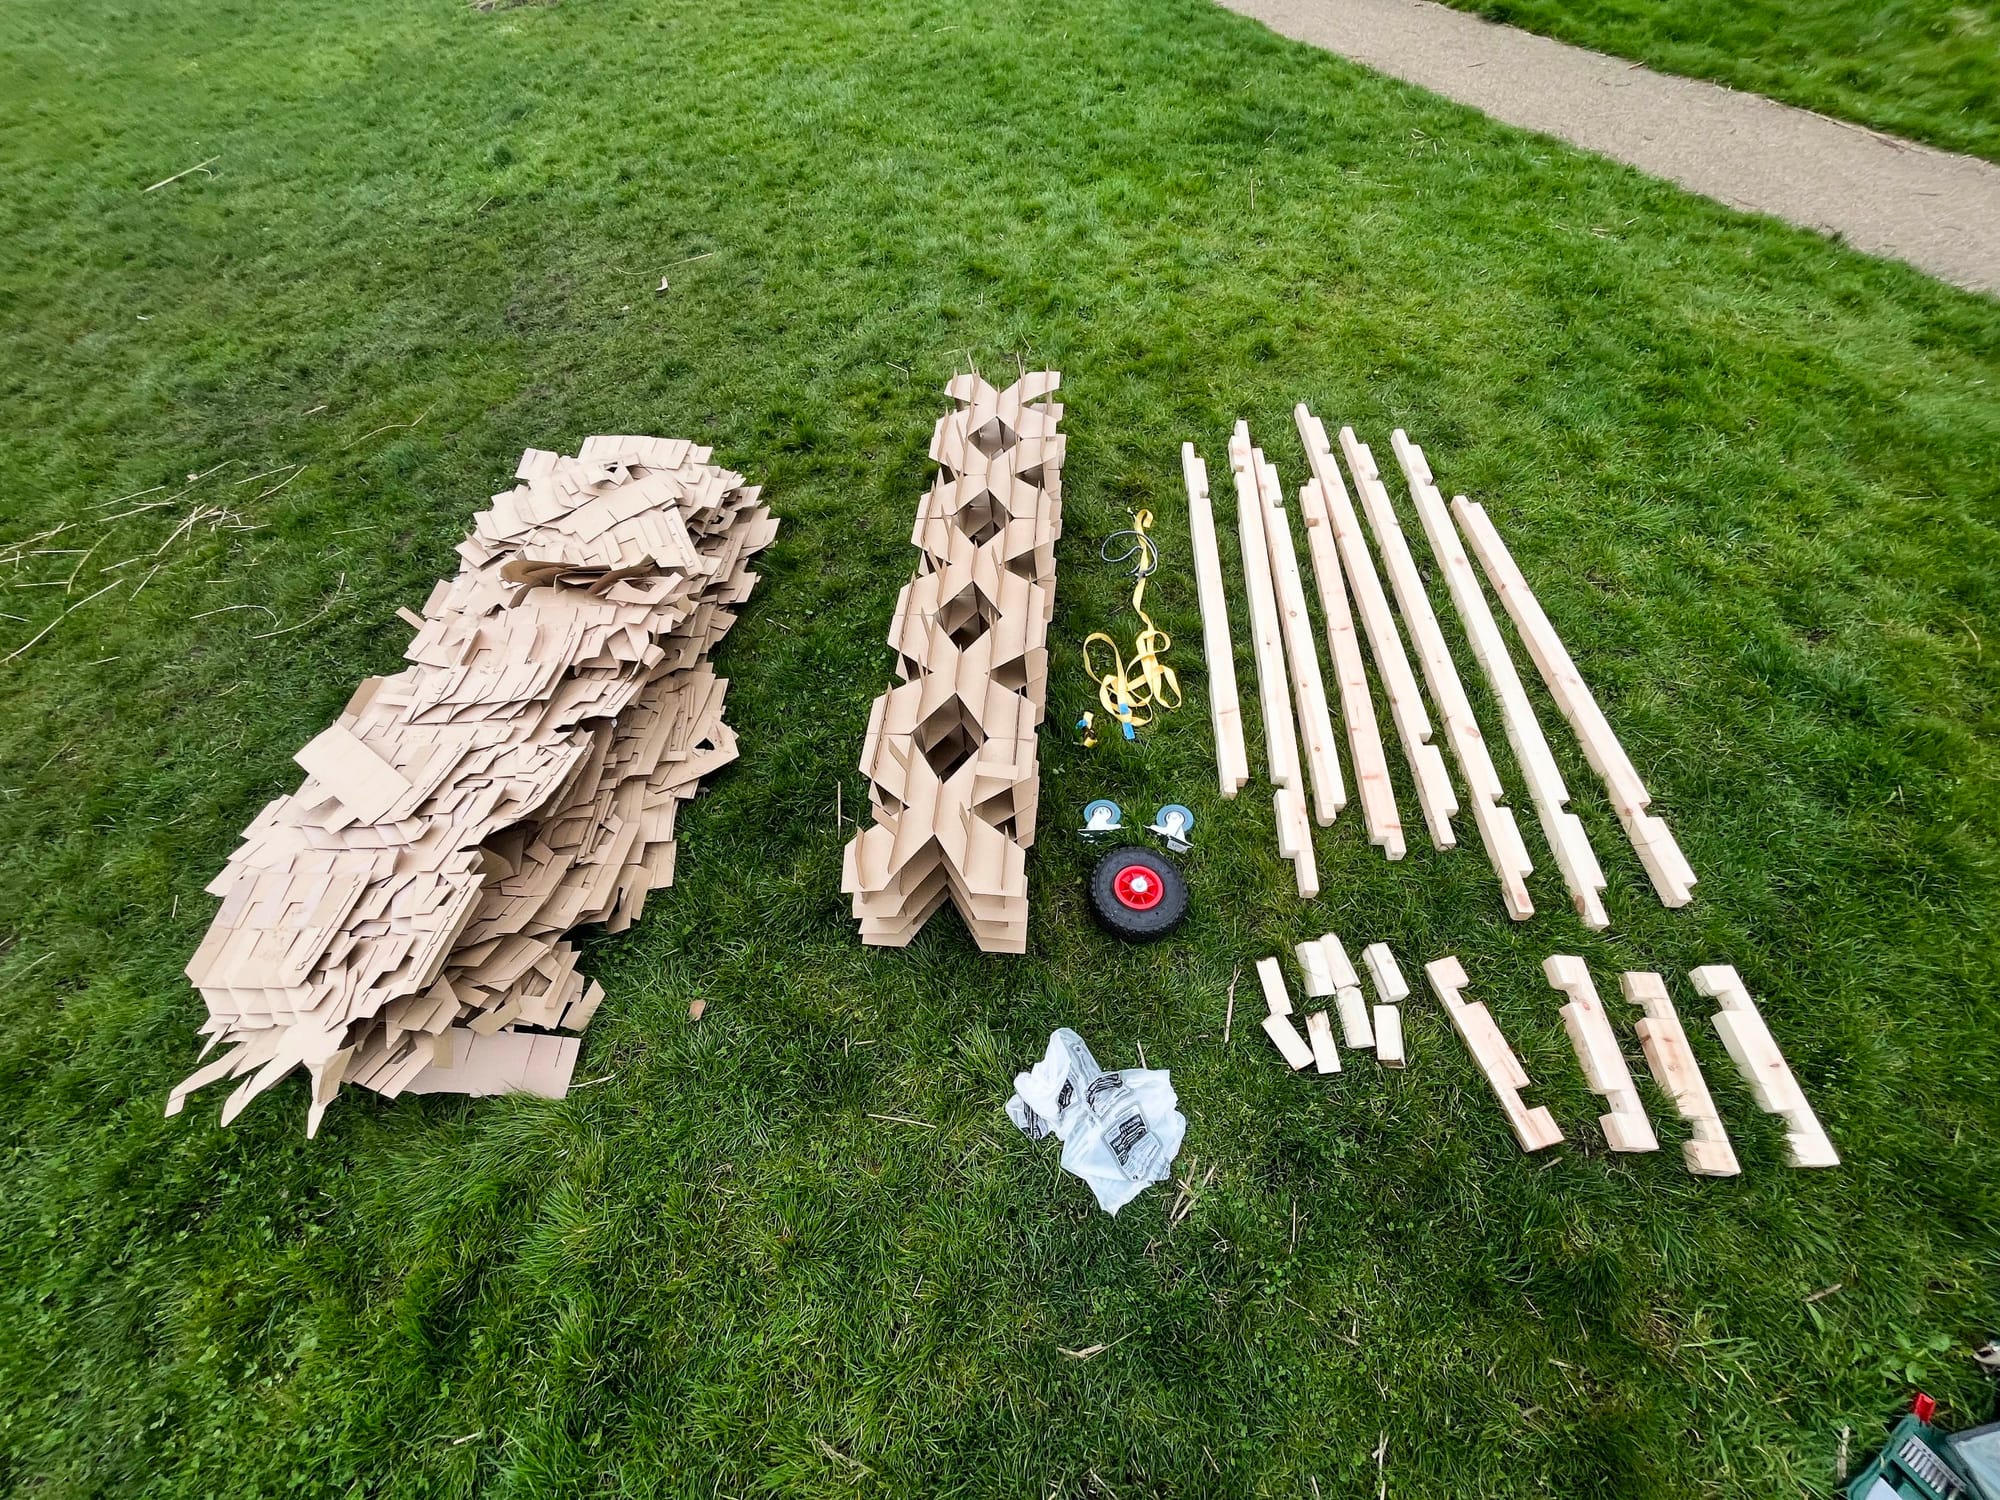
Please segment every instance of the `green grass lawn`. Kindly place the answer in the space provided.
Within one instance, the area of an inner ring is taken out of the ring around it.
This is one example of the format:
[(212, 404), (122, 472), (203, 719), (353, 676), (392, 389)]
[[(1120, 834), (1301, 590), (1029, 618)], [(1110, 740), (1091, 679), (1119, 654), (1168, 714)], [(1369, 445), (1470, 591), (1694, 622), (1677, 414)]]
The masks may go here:
[(1585, 47), (1641, 61), (1668, 72), (1709, 79), (1928, 144), (2000, 161), (2000, 0), (1443, 0), (1447, 4)]
[[(477, 13), (454, 0), (10, 4), (0, 14), (1, 525), (22, 553), (0, 589), (0, 657), (75, 607), (0, 679), (0, 1488), (15, 1495), (1372, 1496), (1396, 1497), (1813, 1495), (1920, 1382), (1966, 1423), (1992, 1400), (1967, 1351), (2000, 1326), (1996, 706), (2000, 677), (2000, 307), (1482, 120), (1191, 0), (654, 4), (596, 0)], [(587, 959), (609, 990), (568, 1102), (343, 1099), (311, 1143), (296, 1079), (223, 1131), (213, 1093), (162, 1120), (204, 1012), (179, 972), (214, 910), (201, 889), (361, 676), (395, 667), (414, 606), (527, 444), (567, 449), (595, 431), (684, 434), (764, 483), (785, 527), (720, 662), (744, 754), (683, 816), (678, 884)], [(1661, 909), (1570, 742), (1557, 745), (1611, 878), (1612, 932), (1593, 938), (1567, 915), (1552, 862), (1532, 879), (1542, 916), (1510, 927), (1477, 846), (1385, 866), (1352, 811), (1318, 839), (1325, 898), (1304, 907), (1276, 855), (1261, 781), (1233, 805), (1214, 796), (1177, 445), (1193, 436), (1220, 477), (1229, 422), (1244, 415), (1293, 487), (1306, 477), (1288, 412), (1298, 398), (1377, 442), (1402, 422), (1504, 528), (1703, 878), (1691, 909)], [(1138, 752), (1046, 732), (1032, 955), (983, 958), (946, 913), (905, 953), (861, 948), (836, 885), (867, 705), (890, 677), (886, 633), (943, 381), (967, 363), (1063, 369), (1070, 439), (1052, 723), (1089, 701), (1074, 643), (1129, 616), (1096, 540), (1150, 504), (1169, 560), (1152, 593), (1191, 702)], [(1249, 960), (1331, 927), (1420, 961), (1457, 951), (1572, 1141), (1526, 1161), (1436, 1006), (1411, 1003), (1407, 1074), (1292, 1078), (1256, 1030)], [(1550, 951), (1668, 972), (1746, 1166), (1737, 1181), (1690, 1180), (1658, 1095), (1659, 1156), (1610, 1159), (1538, 963)], [(1109, 1062), (1171, 1067), (1209, 1190), (1173, 1229), (1158, 1191), (1110, 1220), (1000, 1113), (1007, 1082), (1067, 1023)], [(1083, 922), (1078, 810), (1092, 794), (1198, 812), (1194, 920), (1170, 945), (1113, 949)], [(1847, 1161), (1837, 1172), (1793, 1173), (1680, 976), (1707, 960), (1739, 965)], [(1242, 962), (1234, 1038), (1222, 1043), (1225, 988)]]

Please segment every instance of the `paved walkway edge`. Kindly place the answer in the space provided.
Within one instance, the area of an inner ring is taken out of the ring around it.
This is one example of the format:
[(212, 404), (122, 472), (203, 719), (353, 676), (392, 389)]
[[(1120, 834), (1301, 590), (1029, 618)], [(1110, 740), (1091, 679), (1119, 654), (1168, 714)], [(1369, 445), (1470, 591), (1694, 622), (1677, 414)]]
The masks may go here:
[(1839, 236), (1857, 250), (1901, 260), (1961, 288), (2000, 296), (2000, 166), (1901, 140), (1716, 84), (1666, 75), (1422, 0), (1221, 0), (1222, 4), (1277, 31), (1462, 103), (1503, 122), (1560, 138), (1729, 205)]

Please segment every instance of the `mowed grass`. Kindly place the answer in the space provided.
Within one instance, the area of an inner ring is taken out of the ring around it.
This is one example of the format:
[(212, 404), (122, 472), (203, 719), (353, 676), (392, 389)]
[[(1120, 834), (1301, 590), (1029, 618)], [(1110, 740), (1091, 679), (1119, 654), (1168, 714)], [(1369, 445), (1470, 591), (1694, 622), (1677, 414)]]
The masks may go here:
[(1444, 0), (1450, 5), (1588, 48), (1641, 61), (1668, 72), (1717, 81), (1928, 144), (2000, 161), (2000, 5), (1993, 0)]
[[(1994, 709), (2000, 674), (2000, 313), (1989, 303), (1509, 131), (1187, 0), (667, 6), (592, 0), (479, 14), (452, 3), (12, 4), (4, 13), (0, 418), (6, 538), (34, 543), (0, 588), (0, 657), (74, 609), (5, 671), (0, 727), (0, 1487), (16, 1494), (1231, 1496), (1760, 1496), (1819, 1493), (1919, 1383), (1966, 1423), (1991, 1403), (1968, 1352), (1998, 1324)], [(567, 449), (592, 431), (686, 434), (764, 483), (785, 527), (721, 663), (744, 754), (684, 815), (678, 881), (633, 933), (588, 944), (608, 993), (567, 1102), (342, 1099), (311, 1143), (297, 1080), (221, 1130), (214, 1092), (162, 1120), (204, 1011), (179, 972), (214, 911), (202, 888), (361, 676), (395, 667), (414, 606), (526, 444)], [(1214, 795), (1177, 447), (1196, 438), (1225, 497), (1227, 427), (1243, 415), (1293, 487), (1305, 478), (1288, 411), (1299, 398), (1377, 444), (1400, 422), (1507, 533), (1703, 877), (1691, 909), (1660, 908), (1571, 743), (1557, 744), (1611, 879), (1612, 931), (1584, 933), (1544, 858), (1533, 922), (1509, 926), (1477, 846), (1383, 863), (1351, 811), (1317, 838), (1325, 897), (1302, 905), (1275, 853), (1262, 780), (1231, 805)], [(904, 953), (861, 948), (836, 885), (868, 703), (890, 678), (886, 633), (943, 380), (967, 364), (1062, 368), (1071, 441), (1030, 956), (982, 957), (947, 913)], [(1428, 995), (1408, 1007), (1409, 1071), (1291, 1077), (1256, 1030), (1253, 959), (1330, 928), (1420, 962), (1456, 951), (1571, 1140), (1528, 1161)], [(1538, 963), (1560, 950), (1587, 955), (1636, 1061), (1616, 972), (1666, 971), (1746, 1166), (1736, 1181), (1690, 1180), (1670, 1107), (1643, 1083), (1666, 1150), (1610, 1158)], [(1069, 1023), (1110, 1063), (1171, 1067), (1191, 1123), (1183, 1164), (1211, 1183), (1178, 1226), (1158, 1190), (1110, 1220), (1000, 1113), (1009, 1080)], [(1191, 699), (1138, 749), (1075, 747), (1081, 635), (1132, 623), (1097, 540), (1151, 505), (1168, 560), (1151, 593)], [(1084, 920), (1081, 803), (1195, 808), (1194, 920), (1168, 945), (1115, 948)], [(1791, 1172), (1682, 975), (1709, 960), (1739, 966), (1846, 1159), (1837, 1172)]]

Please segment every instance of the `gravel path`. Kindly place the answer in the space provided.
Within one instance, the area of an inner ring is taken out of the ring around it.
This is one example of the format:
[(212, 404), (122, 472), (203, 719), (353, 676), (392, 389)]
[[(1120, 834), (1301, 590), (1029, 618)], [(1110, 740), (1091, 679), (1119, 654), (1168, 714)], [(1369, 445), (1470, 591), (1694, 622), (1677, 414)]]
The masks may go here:
[(1222, 0), (1223, 4), (1278, 31), (1462, 103), (1507, 123), (1561, 138), (1727, 204), (1839, 236), (1856, 250), (1901, 260), (1963, 288), (2000, 296), (2000, 166), (1905, 141), (1711, 83), (1670, 76), (1421, 0)]

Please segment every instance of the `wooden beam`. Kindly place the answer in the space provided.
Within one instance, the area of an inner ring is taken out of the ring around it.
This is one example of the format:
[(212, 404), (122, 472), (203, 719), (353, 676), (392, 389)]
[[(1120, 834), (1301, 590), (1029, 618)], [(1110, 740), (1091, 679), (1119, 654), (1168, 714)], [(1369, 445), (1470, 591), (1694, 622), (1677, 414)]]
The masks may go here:
[(1300, 764), (1284, 660), (1281, 631), (1262, 520), (1263, 504), (1246, 423), (1237, 422), (1229, 449), (1237, 504), (1240, 552), (1251, 613), (1252, 633), (1269, 778), (1280, 789), (1299, 785)]
[(1438, 706), (1445, 734), (1469, 793), (1477, 831), (1501, 886), (1505, 908), (1513, 920), (1526, 920), (1535, 910), (1524, 879), (1533, 867), (1493, 762), (1389, 495), (1369, 446), (1361, 442), (1350, 427), (1342, 427), (1338, 438), (1433, 702)]
[(1452, 848), (1457, 840), (1450, 821), (1459, 808), (1439, 749), (1430, 743), (1432, 727), (1394, 619), (1322, 425), (1302, 402), (1294, 409), (1296, 421), (1314, 477), (1327, 504), (1330, 525), (1418, 793), (1419, 802), (1435, 848)]
[(1613, 807), (1664, 905), (1677, 908), (1690, 902), (1696, 877), (1664, 822), (1647, 811), (1651, 797), (1483, 507), (1461, 496), (1453, 501), (1453, 514), (1487, 578), (1511, 618), (1550, 693), (1577, 738), (1588, 762), (1603, 780)]
[(1297, 718), (1312, 790), (1315, 820), (1322, 826), (1332, 825), (1347, 799), (1312, 623), (1309, 617), (1294, 539), (1278, 474), (1260, 449), (1255, 449), (1252, 458), (1265, 508), (1262, 517), (1280, 622), (1296, 702)]
[(1689, 977), (1699, 993), (1718, 1001), (1720, 1008), (1711, 1021), (1750, 1087), (1761, 1110), (1786, 1119), (1789, 1164), (1797, 1168), (1837, 1166), (1840, 1159), (1771, 1035), (1736, 969), (1727, 964), (1704, 966), (1691, 971)]
[(1190, 536), (1202, 622), (1218, 779), (1222, 797), (1231, 799), (1250, 779), (1225, 588), (1205, 465), (1191, 442), (1182, 444), (1183, 471), (1188, 495)]
[(1609, 1018), (1599, 998), (1584, 959), (1573, 955), (1550, 955), (1542, 967), (1550, 985), (1570, 997), (1560, 1012), (1589, 1087), (1605, 1098), (1611, 1109), (1599, 1121), (1610, 1149), (1619, 1152), (1651, 1152), (1660, 1145), (1646, 1115)]
[(1359, 797), (1370, 841), (1391, 860), (1400, 860), (1406, 851), (1403, 829), (1345, 585), (1327, 504), (1316, 478), (1300, 489), (1300, 512), (1304, 522), (1309, 555), (1321, 603)]
[(1691, 1137), (1682, 1143), (1683, 1160), (1689, 1173), (1706, 1176), (1735, 1176), (1741, 1169), (1661, 975), (1635, 970), (1621, 975), (1621, 989), (1627, 1001), (1642, 1006), (1645, 1015), (1635, 1026), (1655, 1084), (1673, 1100), (1679, 1115), (1690, 1125)]
[(1399, 428), (1391, 439), (1432, 551), (1439, 563), (1471, 648), (1498, 700), (1503, 728), (1525, 781), (1546, 840), (1562, 874), (1575, 911), (1588, 929), (1602, 930), (1610, 924), (1601, 896), (1606, 882), (1581, 820), (1567, 809), (1570, 795), (1487, 600), (1421, 447), (1412, 443)]
[(1531, 1153), (1562, 1141), (1562, 1132), (1545, 1107), (1526, 1108), (1519, 1095), (1531, 1083), (1528, 1077), (1483, 1004), (1465, 1002), (1459, 997), (1470, 981), (1456, 956), (1449, 955), (1425, 965), (1428, 980), (1475, 1062), (1486, 1077), (1522, 1149)]
[(1315, 855), (1311, 835), (1311, 826), (1304, 797), (1296, 787), (1278, 787), (1272, 796), (1279, 854), (1293, 864), (1298, 895), (1305, 900), (1315, 899), (1319, 892)]

